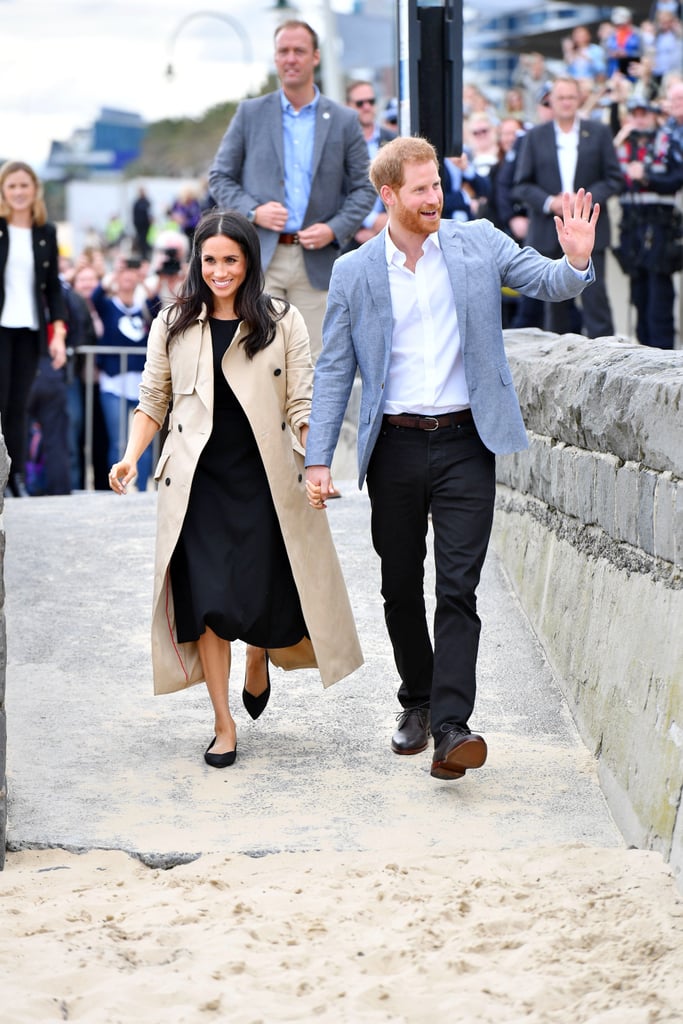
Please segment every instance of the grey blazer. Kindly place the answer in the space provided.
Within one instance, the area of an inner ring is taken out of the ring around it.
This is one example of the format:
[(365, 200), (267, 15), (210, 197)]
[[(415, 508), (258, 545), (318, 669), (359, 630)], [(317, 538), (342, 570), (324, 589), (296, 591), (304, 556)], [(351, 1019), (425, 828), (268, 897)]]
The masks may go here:
[[(376, 194), (368, 178), (368, 153), (356, 113), (320, 95), (317, 109), (311, 191), (303, 227), (316, 223), (325, 223), (333, 230), (336, 242), (322, 249), (304, 252), (306, 271), (313, 287), (323, 290), (328, 288), (332, 266), (340, 250), (358, 229), (375, 202)], [(242, 101), (224, 136), (209, 174), (210, 192), (219, 207), (235, 209), (245, 215), (257, 206), (270, 201), (285, 202), (284, 148), (280, 91), (258, 98)], [(274, 254), (278, 239), (278, 233), (258, 227), (263, 262), (265, 270)]]
[[(565, 259), (549, 260), (530, 248), (522, 248), (484, 219), (466, 223), (442, 221), (438, 236), (452, 284), (464, 358), (464, 366), (473, 417), (482, 442), (494, 453), (505, 454), (527, 447), (526, 433), (504, 348), (501, 320), (501, 286), (506, 286), (541, 300), (554, 301), (576, 296), (595, 279), (592, 264), (585, 278), (576, 273)], [(306, 446), (306, 465), (330, 465), (357, 367), (362, 383), (358, 430), (359, 487), (363, 484), (372, 451), (380, 430), (385, 398), (384, 387), (390, 361), (392, 341), (392, 312), (385, 249), (385, 231), (356, 250), (341, 257), (333, 269), (323, 330), (323, 349), (316, 366), (310, 429)]]

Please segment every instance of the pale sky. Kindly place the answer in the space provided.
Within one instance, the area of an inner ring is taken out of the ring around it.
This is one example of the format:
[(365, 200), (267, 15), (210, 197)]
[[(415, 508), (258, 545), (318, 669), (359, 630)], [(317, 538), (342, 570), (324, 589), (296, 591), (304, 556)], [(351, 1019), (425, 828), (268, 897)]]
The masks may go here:
[[(0, 64), (0, 158), (25, 160), (39, 168), (47, 158), (51, 139), (67, 139), (76, 128), (88, 127), (103, 106), (138, 112), (149, 122), (167, 117), (198, 116), (215, 104), (242, 97), (250, 90), (258, 90), (272, 66), (272, 35), (278, 20), (273, 10), (275, 0), (231, 0), (194, 4), (189, 0), (0, 0), (0, 37), (3, 55)], [(300, 16), (323, 35), (323, 2), (301, 0), (297, 5)], [(332, 0), (333, 9), (342, 12), (350, 9), (350, 0)], [(171, 58), (176, 75), (170, 82), (164, 72)]]

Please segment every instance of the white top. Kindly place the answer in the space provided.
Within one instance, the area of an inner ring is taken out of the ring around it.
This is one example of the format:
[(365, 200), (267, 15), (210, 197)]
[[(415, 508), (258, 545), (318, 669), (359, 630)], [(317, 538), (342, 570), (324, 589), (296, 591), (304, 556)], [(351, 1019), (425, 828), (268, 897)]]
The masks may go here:
[(436, 231), (428, 236), (423, 246), (423, 254), (418, 261), (414, 273), (405, 267), (405, 256), (394, 244), (387, 229), (385, 236), (385, 245), (393, 319), (392, 349), (387, 380), (385, 386), (385, 414), (395, 414), (404, 412), (431, 415), (460, 410), (469, 407), (469, 395), (465, 377), (461, 340), (451, 282)]
[(578, 151), (579, 135), (579, 120), (576, 119), (571, 130), (567, 132), (562, 130), (555, 123), (555, 135), (561, 183), (563, 192), (573, 193)]
[(35, 302), (35, 276), (32, 237), (32, 229), (9, 225), (9, 252), (4, 274), (5, 299), (0, 320), (0, 326), (8, 328), (27, 328), (38, 331), (39, 324)]

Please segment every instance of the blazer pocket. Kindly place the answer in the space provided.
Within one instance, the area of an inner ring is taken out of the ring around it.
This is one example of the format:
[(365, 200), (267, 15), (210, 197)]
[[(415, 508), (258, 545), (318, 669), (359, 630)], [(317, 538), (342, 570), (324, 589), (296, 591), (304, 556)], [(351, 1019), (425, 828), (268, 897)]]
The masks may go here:
[(508, 364), (498, 366), (500, 377), (502, 382), (504, 386), (509, 386), (513, 384), (513, 380), (510, 368)]

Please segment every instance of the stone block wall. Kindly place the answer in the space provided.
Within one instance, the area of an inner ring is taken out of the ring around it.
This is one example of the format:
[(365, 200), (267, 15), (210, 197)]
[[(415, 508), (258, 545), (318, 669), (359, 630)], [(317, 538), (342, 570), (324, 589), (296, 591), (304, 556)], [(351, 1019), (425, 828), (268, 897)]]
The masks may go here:
[(507, 350), (530, 439), (530, 450), (497, 459), (498, 492), (494, 539), (526, 611), (556, 672), (584, 741), (599, 759), (601, 781), (614, 817), (629, 843), (660, 851), (680, 874), (683, 863), (683, 352), (664, 352), (610, 339), (594, 340), (529, 331), (506, 333)]

